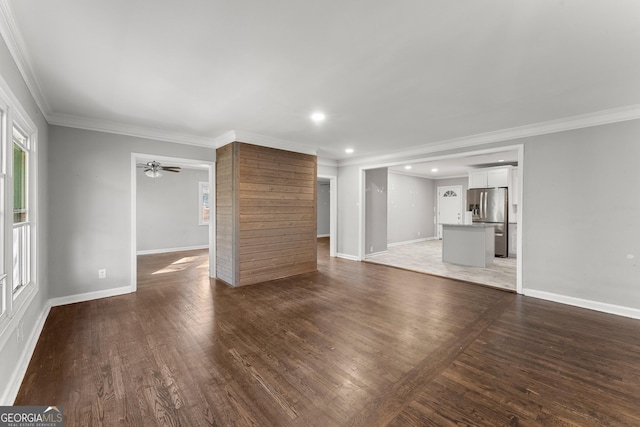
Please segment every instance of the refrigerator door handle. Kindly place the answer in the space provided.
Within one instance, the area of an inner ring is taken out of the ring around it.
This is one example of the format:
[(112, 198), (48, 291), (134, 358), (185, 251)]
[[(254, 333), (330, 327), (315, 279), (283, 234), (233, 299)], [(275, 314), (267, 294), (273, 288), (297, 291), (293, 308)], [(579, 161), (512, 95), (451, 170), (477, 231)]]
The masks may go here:
[(483, 214), (483, 203), (484, 193), (482, 190), (480, 193), (480, 198), (479, 213), (479, 217), (482, 221), (483, 217), (484, 219)]
[(487, 219), (487, 215), (488, 201), (488, 192), (485, 191), (484, 204), (484, 216), (485, 220)]

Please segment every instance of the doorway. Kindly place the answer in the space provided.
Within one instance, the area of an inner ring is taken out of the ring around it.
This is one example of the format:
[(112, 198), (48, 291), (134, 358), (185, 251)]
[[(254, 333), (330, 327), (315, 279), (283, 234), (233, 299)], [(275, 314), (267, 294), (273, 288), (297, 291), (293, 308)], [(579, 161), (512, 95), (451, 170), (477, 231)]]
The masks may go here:
[[(215, 163), (208, 161), (163, 156), (151, 154), (131, 153), (131, 222), (132, 226), (131, 237), (131, 292), (137, 291), (138, 254), (160, 254), (199, 249), (206, 251), (207, 276), (215, 278), (215, 201), (214, 197), (203, 199), (204, 195), (212, 194), (211, 189), (215, 188)], [(144, 174), (144, 168), (138, 168), (139, 164), (143, 165), (150, 161), (155, 161), (166, 166), (175, 166), (180, 172), (162, 170), (163, 177), (151, 177), (152, 173)], [(155, 203), (155, 211), (151, 211), (140, 205), (141, 201), (138, 191), (148, 191), (150, 187), (154, 193), (153, 197), (163, 198)], [(173, 223), (176, 218), (185, 218), (181, 221), (188, 225), (189, 231), (184, 224), (181, 229), (175, 229)], [(147, 235), (141, 240), (141, 231), (146, 227)], [(203, 212), (203, 206), (208, 204), (208, 212)], [(154, 222), (150, 229), (145, 222)], [(180, 197), (188, 197), (188, 200), (176, 200)], [(204, 236), (194, 241), (194, 235)], [(209, 194), (202, 191), (208, 186)], [(142, 213), (146, 218), (139, 218)], [(141, 244), (146, 247), (141, 251)]]
[[(336, 257), (337, 247), (337, 177), (334, 175), (329, 175), (317, 174), (318, 194), (317, 193), (318, 234), (317, 238), (329, 238), (329, 257)], [(320, 221), (323, 221), (323, 227), (320, 229)], [(324, 193), (320, 195), (322, 185)]]
[(462, 207), (463, 207), (464, 199), (462, 192), (462, 186), (439, 186), (437, 189), (437, 235), (438, 239), (442, 239), (442, 224), (461, 224), (463, 220), (462, 216), (463, 212)]
[[(386, 253), (370, 259), (365, 250), (366, 218), (369, 214), (366, 201), (369, 196), (366, 185), (366, 171), (383, 167), (396, 172), (404, 172), (411, 167), (411, 175), (417, 175), (438, 181), (443, 181), (441, 187), (457, 185), (461, 187), (461, 211), (460, 222), (464, 222), (463, 211), (466, 195), (464, 190), (467, 185), (469, 166), (485, 168), (502, 165), (507, 154), (506, 162), (512, 163), (518, 167), (518, 177), (522, 176), (524, 165), (524, 145), (514, 145), (467, 151), (439, 156), (416, 158), (410, 162), (406, 160), (358, 167), (358, 197), (357, 240), (358, 244), (356, 260), (366, 260), (427, 273), (447, 276), (452, 270), (448, 264), (442, 266), (441, 272), (427, 270), (424, 260), (425, 255), (420, 255), (416, 249), (406, 245), (397, 247), (408, 250), (405, 255), (395, 246)], [(509, 289), (513, 289), (518, 293), (523, 293), (522, 267), (523, 263), (522, 246), (522, 198), (523, 179), (515, 179), (513, 191), (516, 195), (513, 199), (517, 201), (517, 209), (514, 216), (518, 220), (514, 235), (515, 239), (514, 245), (517, 249), (518, 258), (505, 258), (511, 265), (505, 266), (505, 280)], [(442, 236), (438, 225), (448, 221), (444, 219), (438, 220), (437, 211), (438, 196), (434, 194), (434, 212), (425, 214), (429, 221), (433, 221), (434, 227), (433, 231), (434, 239), (416, 243), (417, 245), (438, 246), (443, 242), (437, 238)], [(493, 277), (488, 277), (486, 283), (477, 279), (477, 271), (461, 271), (455, 273), (459, 279), (492, 285)], [(454, 220), (449, 222), (458, 223), (457, 211)], [(412, 259), (417, 259), (415, 265), (409, 265)], [(440, 257), (436, 255), (435, 260), (442, 264)], [(495, 264), (501, 264), (501, 260), (497, 259)], [(430, 176), (429, 171), (438, 174)], [(447, 175), (442, 175), (446, 168)], [(458, 182), (449, 182), (454, 179)]]

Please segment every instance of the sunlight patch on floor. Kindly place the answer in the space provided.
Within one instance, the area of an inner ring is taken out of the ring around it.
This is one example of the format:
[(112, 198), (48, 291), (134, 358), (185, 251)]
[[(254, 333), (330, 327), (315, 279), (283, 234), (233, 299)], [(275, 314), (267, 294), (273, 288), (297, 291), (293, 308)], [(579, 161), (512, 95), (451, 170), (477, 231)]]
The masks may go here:
[(163, 274), (181, 271), (187, 268), (191, 262), (199, 258), (194, 256), (192, 257), (184, 257), (178, 260), (163, 268), (152, 273), (152, 275)]

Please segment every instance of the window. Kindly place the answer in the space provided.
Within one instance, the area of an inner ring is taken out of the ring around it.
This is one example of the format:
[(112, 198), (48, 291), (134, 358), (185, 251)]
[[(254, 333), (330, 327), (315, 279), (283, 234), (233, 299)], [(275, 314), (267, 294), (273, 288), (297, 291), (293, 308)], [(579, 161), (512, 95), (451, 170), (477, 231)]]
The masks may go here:
[(29, 203), (28, 178), (29, 167), (28, 162), (29, 138), (15, 124), (12, 131), (13, 151), (13, 285), (14, 299), (20, 291), (30, 283), (31, 245), (31, 226), (29, 221), (28, 208)]
[(210, 215), (209, 184), (206, 182), (199, 182), (199, 225), (208, 225), (210, 220)]
[[(7, 288), (7, 277), (5, 265), (5, 246), (4, 242), (5, 230), (5, 223), (4, 219), (6, 190), (5, 186), (6, 181), (6, 177), (5, 173), (6, 169), (4, 161), (5, 157), (5, 146), (4, 142), (0, 148), (0, 331), (1, 333), (8, 320), (9, 298), (9, 292)], [(5, 141), (5, 133), (7, 118), (7, 105), (3, 103), (0, 107), (0, 141)]]
[(37, 129), (4, 82), (0, 78), (0, 305), (0, 336), (11, 330), (11, 325), (21, 321), (19, 313), (34, 300), (38, 290), (36, 275), (36, 256), (37, 150)]
[(27, 221), (27, 167), (27, 148), (28, 138), (18, 129), (14, 126), (13, 131), (13, 167), (14, 189), (14, 197), (13, 220), (14, 224)]

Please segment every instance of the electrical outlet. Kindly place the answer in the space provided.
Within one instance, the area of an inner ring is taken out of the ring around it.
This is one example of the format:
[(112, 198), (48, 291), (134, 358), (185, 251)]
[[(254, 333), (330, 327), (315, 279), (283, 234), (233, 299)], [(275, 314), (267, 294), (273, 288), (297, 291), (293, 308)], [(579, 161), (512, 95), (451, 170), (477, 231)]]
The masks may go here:
[(107, 273), (106, 269), (99, 269), (98, 272), (98, 277), (99, 279), (103, 279), (106, 278)]

